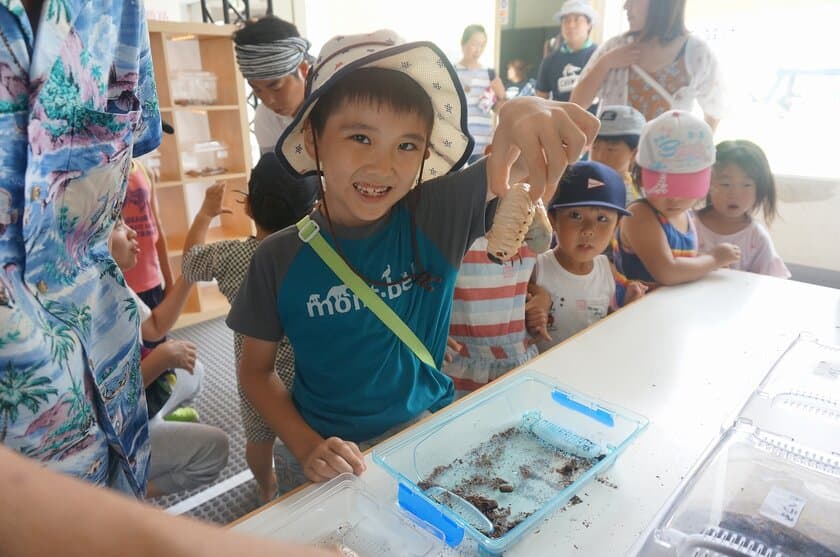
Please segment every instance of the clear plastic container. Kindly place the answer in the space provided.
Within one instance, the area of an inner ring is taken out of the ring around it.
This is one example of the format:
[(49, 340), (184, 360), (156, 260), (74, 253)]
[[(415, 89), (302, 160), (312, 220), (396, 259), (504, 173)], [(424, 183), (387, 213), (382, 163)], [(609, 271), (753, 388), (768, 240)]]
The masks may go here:
[(739, 423), (723, 434), (719, 441), (655, 521), (655, 526), (637, 554), (647, 556), (765, 557), (800, 556), (823, 557), (840, 555), (840, 457), (799, 445), (784, 437), (764, 432), (747, 424)]
[(648, 423), (645, 418), (586, 397), (554, 383), (552, 379), (533, 372), (525, 372), (509, 380), (492, 392), (477, 395), (465, 406), (443, 411), (433, 420), (374, 449), (373, 460), (398, 480), (398, 500), (401, 506), (443, 533), (448, 546), (458, 547), (466, 536), (476, 542), (481, 554), (500, 555), (555, 509), (567, 502), (586, 482), (607, 469)]
[(290, 541), (329, 547), (344, 545), (363, 557), (393, 556), (420, 557), (439, 554), (444, 547), (440, 534), (415, 524), (394, 505), (384, 505), (377, 502), (369, 493), (363, 481), (352, 474), (342, 474), (324, 484), (289, 507), (287, 511), (288, 518), (277, 523), (273, 531), (263, 534)]
[(223, 143), (213, 140), (202, 142), (196, 142), (189, 149), (182, 151), (182, 165), (184, 173), (190, 177), (212, 176), (227, 173), (226, 161), (228, 157), (228, 149)]
[(170, 81), (170, 85), (173, 101), (177, 105), (211, 105), (216, 103), (218, 99), (217, 88), (217, 76), (211, 72), (201, 71), (179, 71), (174, 75)]
[(840, 454), (840, 348), (821, 343), (811, 334), (801, 334), (779, 359), (750, 398), (740, 413), (740, 419), (763, 430), (789, 437), (802, 445)]

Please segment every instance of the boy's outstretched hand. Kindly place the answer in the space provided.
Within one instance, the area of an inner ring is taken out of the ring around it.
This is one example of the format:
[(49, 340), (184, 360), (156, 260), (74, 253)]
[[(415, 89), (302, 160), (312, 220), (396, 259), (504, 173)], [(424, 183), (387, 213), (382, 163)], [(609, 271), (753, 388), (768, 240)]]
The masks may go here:
[(303, 463), (303, 471), (307, 478), (314, 482), (320, 482), (328, 480), (342, 473), (351, 473), (359, 475), (366, 469), (364, 458), (359, 448), (355, 443), (343, 440), (337, 437), (330, 437), (322, 442), (308, 455)]
[(510, 183), (521, 181), (527, 176), (532, 200), (552, 197), (560, 178), (568, 164), (576, 162), (585, 148), (593, 142), (600, 126), (599, 120), (584, 109), (573, 103), (551, 101), (537, 97), (528, 96), (511, 99), (500, 108), (498, 125), (494, 134), (490, 155), (487, 162), (487, 171), (490, 191), (500, 197), (504, 196)]

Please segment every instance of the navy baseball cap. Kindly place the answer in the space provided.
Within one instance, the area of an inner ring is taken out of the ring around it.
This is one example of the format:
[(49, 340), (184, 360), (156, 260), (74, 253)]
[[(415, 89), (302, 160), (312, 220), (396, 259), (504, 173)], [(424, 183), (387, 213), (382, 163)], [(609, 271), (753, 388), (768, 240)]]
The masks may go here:
[(630, 215), (625, 206), (626, 200), (626, 188), (621, 176), (613, 169), (601, 163), (592, 161), (581, 161), (568, 167), (560, 180), (557, 190), (549, 206), (549, 210), (571, 207), (603, 207), (616, 210), (619, 214)]

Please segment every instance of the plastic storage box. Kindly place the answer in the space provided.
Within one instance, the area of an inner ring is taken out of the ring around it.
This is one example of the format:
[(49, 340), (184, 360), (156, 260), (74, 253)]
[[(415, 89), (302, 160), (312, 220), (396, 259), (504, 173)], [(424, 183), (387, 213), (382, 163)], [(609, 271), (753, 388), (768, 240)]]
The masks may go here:
[(194, 143), (189, 149), (182, 151), (182, 165), (184, 173), (190, 177), (211, 176), (225, 173), (227, 170), (226, 161), (228, 157), (228, 152), (227, 148), (223, 143), (213, 140)]
[(666, 507), (638, 554), (651, 557), (680, 556), (715, 557), (732, 556), (755, 557), (789, 557), (798, 556), (823, 557), (840, 555), (840, 457), (798, 444), (785, 437), (767, 433), (747, 424), (740, 423), (728, 430)]
[(369, 494), (363, 481), (352, 474), (342, 474), (324, 484), (288, 508), (288, 518), (277, 523), (274, 530), (263, 534), (295, 542), (331, 547), (342, 544), (363, 557), (391, 556), (420, 557), (438, 555), (445, 547), (438, 533), (415, 524), (394, 505), (381, 505)]
[(447, 544), (457, 548), (467, 537), (475, 540), (482, 555), (500, 555), (551, 512), (567, 502), (587, 481), (606, 470), (629, 444), (648, 424), (645, 418), (588, 398), (555, 383), (550, 378), (531, 372), (526, 372), (506, 381), (499, 389), (489, 393), (476, 395), (470, 404), (439, 413), (436, 419), (374, 449), (373, 460), (398, 480), (398, 500), (401, 506), (442, 533)]
[(840, 454), (840, 347), (822, 344), (813, 335), (801, 334), (779, 359), (740, 412), (741, 419), (765, 431), (769, 431), (792, 438), (800, 444)]
[(175, 74), (170, 83), (173, 101), (177, 105), (211, 105), (216, 103), (218, 99), (217, 90), (217, 76), (211, 72), (201, 71), (180, 71)]

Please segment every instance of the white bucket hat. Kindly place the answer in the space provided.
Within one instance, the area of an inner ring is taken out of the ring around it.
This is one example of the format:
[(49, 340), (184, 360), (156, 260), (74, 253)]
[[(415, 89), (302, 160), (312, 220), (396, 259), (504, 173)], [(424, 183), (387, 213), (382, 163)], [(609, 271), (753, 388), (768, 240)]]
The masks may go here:
[(557, 23), (561, 22), (563, 17), (573, 14), (577, 14), (585, 16), (589, 21), (591, 25), (595, 25), (597, 19), (597, 15), (594, 9), (588, 2), (581, 0), (566, 0), (559, 11), (554, 14), (554, 19)]
[(465, 96), (456, 72), (440, 49), (431, 42), (406, 43), (391, 30), (381, 30), (369, 34), (337, 36), (326, 43), (307, 77), (306, 98), (292, 122), (279, 139), (275, 150), (277, 155), (294, 174), (309, 175), (317, 172), (315, 160), (307, 153), (304, 144), (304, 129), (311, 111), (321, 96), (348, 74), (360, 68), (375, 67), (403, 72), (417, 82), (430, 97), (435, 115), (429, 142), (430, 155), (423, 165), (422, 181), (436, 178), (462, 166), (472, 152), (474, 142), (468, 131)]

